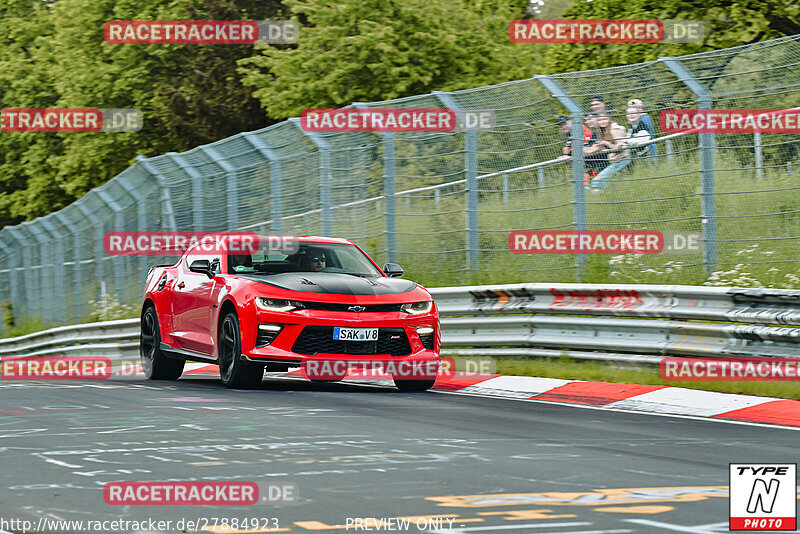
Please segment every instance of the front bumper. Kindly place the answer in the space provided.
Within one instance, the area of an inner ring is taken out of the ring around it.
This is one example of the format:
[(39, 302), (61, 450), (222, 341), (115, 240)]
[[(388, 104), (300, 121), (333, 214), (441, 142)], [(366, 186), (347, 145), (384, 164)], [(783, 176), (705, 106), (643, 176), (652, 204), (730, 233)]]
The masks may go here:
[[(439, 361), (440, 338), (438, 315), (435, 311), (419, 315), (410, 315), (403, 312), (340, 312), (317, 310), (302, 310), (286, 313), (257, 310), (253, 323), (246, 328), (242, 327), (242, 351), (248, 361), (255, 362), (301, 365), (308, 361), (336, 360), (366, 362)], [(331, 339), (329, 344), (313, 343), (314, 349), (309, 350), (308, 336), (311, 331), (319, 338), (321, 332), (332, 331), (332, 327), (359, 328), (378, 328), (380, 341), (387, 341), (376, 344), (375, 353), (363, 353), (364, 344), (373, 342), (342, 342)], [(280, 325), (280, 331), (268, 345), (259, 347), (258, 330), (259, 325)], [(424, 346), (417, 329), (434, 328), (432, 348), (429, 340)], [(401, 339), (383, 340), (384, 333), (390, 337), (403, 333), (408, 343), (407, 349), (398, 349)], [(348, 350), (336, 350), (340, 344), (350, 344)]]

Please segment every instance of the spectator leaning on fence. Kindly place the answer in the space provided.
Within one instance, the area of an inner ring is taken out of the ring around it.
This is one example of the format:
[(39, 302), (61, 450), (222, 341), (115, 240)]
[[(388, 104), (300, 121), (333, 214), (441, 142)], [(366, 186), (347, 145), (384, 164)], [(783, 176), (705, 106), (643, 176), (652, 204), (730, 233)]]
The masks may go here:
[[(641, 114), (640, 120), (653, 138), (655, 134), (655, 129), (653, 121), (649, 114), (644, 111), (644, 106), (642, 100), (636, 99), (630, 99), (627, 104), (627, 108), (636, 108)], [(656, 143), (653, 143), (648, 146), (649, 153), (652, 159), (655, 160), (657, 153)]]
[(591, 97), (590, 106), (591, 110), (597, 113), (604, 111), (606, 111), (606, 104), (603, 95), (594, 95)]
[[(566, 134), (566, 143), (562, 151), (562, 156), (558, 159), (562, 159), (571, 156), (573, 146), (572, 131), (573, 122), (571, 118), (561, 115), (557, 120), (557, 124), (562, 133)], [(591, 146), (592, 140), (592, 132), (587, 126), (583, 125), (583, 137), (584, 155), (586, 152), (586, 148)]]
[(597, 121), (598, 113), (590, 109), (585, 112), (585, 123), (592, 133), (591, 140), (589, 147), (585, 152), (586, 156), (585, 161), (587, 172), (585, 176), (585, 181), (584, 185), (588, 185), (589, 179), (597, 176), (597, 174), (608, 166), (609, 162), (607, 153), (603, 151), (603, 147), (597, 145)]
[(608, 182), (613, 175), (630, 163), (631, 159), (630, 152), (626, 145), (627, 133), (624, 127), (613, 121), (609, 113), (602, 112), (597, 115), (597, 141), (595, 145), (601, 147), (607, 155), (609, 165), (591, 180), (591, 189), (596, 192), (607, 187)]
[(644, 144), (653, 139), (654, 135), (652, 128), (648, 128), (646, 124), (641, 120), (642, 116), (642, 111), (637, 107), (633, 106), (627, 108), (626, 117), (630, 125), (627, 131), (627, 137), (626, 144), (631, 150), (631, 155), (633, 159), (645, 156), (649, 154), (651, 150)]

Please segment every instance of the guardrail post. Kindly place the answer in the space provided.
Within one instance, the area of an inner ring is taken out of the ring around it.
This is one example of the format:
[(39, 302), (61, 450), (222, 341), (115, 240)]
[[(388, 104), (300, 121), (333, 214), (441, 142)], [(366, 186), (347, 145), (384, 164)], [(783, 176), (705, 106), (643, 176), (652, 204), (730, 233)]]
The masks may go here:
[(252, 132), (245, 132), (240, 135), (263, 156), (270, 162), (271, 209), (272, 229), (272, 233), (278, 233), (282, 232), (282, 210), (281, 206), (282, 202), (281, 162), (275, 151), (267, 146), (262, 139)]
[(162, 225), (165, 224), (169, 230), (178, 231), (172, 206), (170, 188), (165, 176), (154, 167), (143, 154), (139, 154), (136, 159), (148, 173), (155, 177), (161, 190), (161, 205)]
[[(58, 315), (61, 320), (66, 321), (65, 296), (64, 289), (65, 285), (64, 268), (63, 235), (57, 231), (55, 227), (49, 219), (54, 216), (51, 214), (38, 220), (43, 227), (47, 230), (51, 237), (54, 244), (54, 250), (51, 288), (55, 301), (55, 305), (58, 310)], [(42, 266), (44, 266), (44, 260), (42, 260)]]
[(74, 254), (74, 280), (76, 305), (76, 321), (80, 321), (84, 317), (83, 313), (82, 276), (82, 268), (80, 256), (81, 245), (80, 238), (81, 233), (78, 228), (61, 210), (53, 214), (61, 223), (65, 227), (71, 232), (74, 240), (73, 246)]
[(544, 188), (546, 184), (544, 167), (539, 167), (538, 170), (539, 188)]
[[(707, 277), (715, 270), (717, 263), (717, 240), (714, 171), (715, 139), (714, 133), (699, 133), (700, 148), (701, 180), (701, 217), (704, 245), (704, 258), (705, 270)], [(712, 109), (713, 105), (711, 91), (696, 79), (685, 66), (677, 58), (669, 57), (663, 57), (658, 59), (682, 82), (688, 87), (697, 98), (698, 104), (698, 109)]]
[[(8, 259), (9, 271), (9, 289), (12, 312), (15, 318), (19, 318), (19, 314), (21, 313), (21, 309), (18, 289), (18, 285), (16, 281), (16, 270), (18, 269), (19, 261), (19, 254), (10, 246), (6, 245), (4, 241), (0, 238), (0, 247)], [(0, 322), (5, 323), (5, 314), (3, 313)]]
[(181, 170), (191, 178), (192, 184), (192, 223), (194, 231), (200, 231), (204, 230), (203, 223), (203, 178), (196, 169), (189, 165), (185, 162), (182, 155), (174, 152), (169, 152), (165, 155), (172, 160)]
[[(467, 213), (466, 230), (467, 234), (466, 247), (466, 270), (479, 270), (478, 209), (479, 200), (477, 178), (478, 173), (477, 154), (477, 130), (467, 130), (464, 134), (466, 190), (467, 194)], [(434, 91), (431, 93), (437, 97), (444, 107), (458, 112), (463, 109), (448, 92)]]
[(504, 203), (508, 203), (509, 199), (509, 180), (507, 174), (502, 174), (502, 198)]
[(321, 227), (323, 236), (332, 236), (332, 209), (331, 205), (332, 171), (330, 160), (330, 145), (326, 139), (314, 132), (307, 132), (302, 129), (298, 118), (292, 118), (288, 119), (317, 147), (319, 153), (320, 163), (320, 194), (321, 216)]
[(754, 144), (755, 158), (756, 178), (761, 178), (764, 172), (763, 165), (763, 148), (762, 141), (761, 132), (754, 132)]
[(672, 164), (673, 162), (674, 164), (674, 151), (672, 139), (668, 139), (663, 143), (665, 143), (665, 147), (667, 158), (668, 163)]
[[(547, 75), (536, 75), (535, 77), (545, 88), (556, 99), (569, 111), (572, 121), (572, 171), (574, 206), (574, 226), (576, 231), (587, 231), (586, 201), (584, 185), (585, 165), (583, 150), (583, 113), (581, 108), (556, 81)], [(586, 255), (579, 254), (575, 257), (577, 272), (577, 281), (582, 281), (585, 276), (586, 264)]]

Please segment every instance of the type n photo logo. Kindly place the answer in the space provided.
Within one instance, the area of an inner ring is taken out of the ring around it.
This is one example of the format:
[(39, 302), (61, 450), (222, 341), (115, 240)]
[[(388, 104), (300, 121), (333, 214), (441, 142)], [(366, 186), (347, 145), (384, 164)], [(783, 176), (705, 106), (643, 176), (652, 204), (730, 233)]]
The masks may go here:
[(796, 527), (796, 503), (797, 499), (796, 464), (730, 464), (729, 482), (730, 492), (729, 530), (770, 531), (794, 531)]

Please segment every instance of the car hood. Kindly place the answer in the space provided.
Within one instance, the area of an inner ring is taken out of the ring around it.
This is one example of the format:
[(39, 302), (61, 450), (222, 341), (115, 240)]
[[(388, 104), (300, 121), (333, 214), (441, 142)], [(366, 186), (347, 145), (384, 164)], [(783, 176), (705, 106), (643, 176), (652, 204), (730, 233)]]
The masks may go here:
[(287, 273), (261, 276), (236, 274), (241, 278), (287, 290), (321, 294), (368, 295), (385, 295), (410, 292), (419, 286), (415, 283), (404, 279), (382, 277), (366, 278), (338, 273), (310, 272), (302, 273)]

